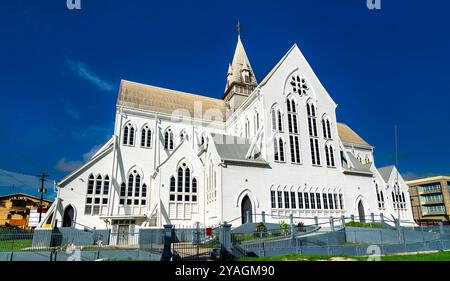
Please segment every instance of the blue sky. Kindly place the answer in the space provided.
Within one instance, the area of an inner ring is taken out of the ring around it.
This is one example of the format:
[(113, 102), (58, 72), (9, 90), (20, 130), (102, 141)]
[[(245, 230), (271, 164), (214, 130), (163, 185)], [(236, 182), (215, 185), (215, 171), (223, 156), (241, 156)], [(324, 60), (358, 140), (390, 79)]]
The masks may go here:
[(0, 3), (0, 78), (1, 89), (0, 117), (3, 121), (0, 131), (0, 194), (21, 191), (36, 194), (38, 182), (27, 181), (22, 177), (45, 171), (54, 179), (60, 179), (88, 158), (113, 132), (114, 113), (119, 81), (123, 79), (221, 98), (223, 93), (226, 72), (236, 44), (236, 21), (241, 21), (243, 42), (257, 77), (260, 81), (293, 44), (297, 43), (327, 90), (338, 105), (337, 114), (339, 121), (346, 122), (375, 147), (377, 167), (392, 164), (394, 160), (393, 126), (399, 125), (400, 171), (407, 177), (450, 173), (448, 140), (450, 136), (448, 105), (450, 101), (449, 69), (450, 59), (449, 13), (450, 2), (445, 0), (415, 1), (409, 0), (393, 1), (381, 0), (382, 10), (368, 10), (365, 0), (335, 1), (331, 0), (261, 1), (133, 1), (115, 0), (103, 1), (81, 0), (82, 10), (67, 10), (65, 0), (43, 1), (7, 0)]

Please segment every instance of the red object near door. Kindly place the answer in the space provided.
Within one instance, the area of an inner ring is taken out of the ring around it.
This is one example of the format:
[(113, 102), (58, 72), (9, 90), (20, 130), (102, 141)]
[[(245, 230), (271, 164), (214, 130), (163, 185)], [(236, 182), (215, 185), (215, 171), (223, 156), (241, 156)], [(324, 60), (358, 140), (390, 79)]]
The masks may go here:
[(206, 236), (211, 236), (212, 234), (212, 228), (208, 227), (207, 229), (206, 227)]

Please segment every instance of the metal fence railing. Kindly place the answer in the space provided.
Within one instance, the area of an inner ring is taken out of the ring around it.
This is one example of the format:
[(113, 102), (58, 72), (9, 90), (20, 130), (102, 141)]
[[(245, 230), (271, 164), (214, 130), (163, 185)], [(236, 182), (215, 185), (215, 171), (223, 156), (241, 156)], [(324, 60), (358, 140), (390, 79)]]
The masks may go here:
[(366, 256), (372, 253), (373, 249), (379, 249), (379, 255), (396, 253), (417, 252), (439, 250), (450, 250), (450, 226), (446, 226), (438, 228), (402, 227), (396, 229), (383, 227), (380, 225), (377, 227), (349, 227), (336, 229), (335, 231), (327, 231), (323, 232), (319, 231), (311, 232), (304, 235), (296, 233), (298, 235), (292, 236), (289, 230), (285, 231), (281, 230), (259, 231), (243, 234), (236, 234), (232, 235), (232, 241), (234, 246), (238, 249), (242, 249), (249, 254), (260, 256), (270, 256), (294, 253), (303, 254), (333, 255)]
[(42, 232), (38, 231), (26, 233), (13, 231), (9, 232), (4, 231), (0, 232), (0, 252), (37, 251), (63, 251), (69, 247), (77, 247), (84, 251), (97, 250), (126, 249), (141, 249), (158, 251), (162, 249), (164, 244), (164, 233), (162, 229), (145, 229), (145, 231), (133, 232), (111, 232), (103, 230), (93, 231), (83, 231), (72, 229), (61, 229), (61, 231), (55, 232)]

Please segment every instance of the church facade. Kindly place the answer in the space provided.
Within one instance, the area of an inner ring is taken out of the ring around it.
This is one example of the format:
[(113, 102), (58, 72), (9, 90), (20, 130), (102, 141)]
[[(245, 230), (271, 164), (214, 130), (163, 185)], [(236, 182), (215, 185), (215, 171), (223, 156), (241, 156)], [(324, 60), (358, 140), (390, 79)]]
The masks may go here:
[(314, 216), (324, 223), (331, 217), (352, 216), (361, 221), (369, 220), (372, 214), (378, 216), (382, 214), (389, 219), (400, 217), (402, 222), (413, 222), (408, 188), (394, 166), (377, 170), (373, 157), (374, 148), (347, 125), (339, 122), (336, 116), (336, 104), (323, 86), (298, 47), (294, 45), (263, 79), (258, 83), (239, 35), (233, 59), (228, 68), (223, 98), (218, 99), (121, 80), (119, 89), (113, 137), (81, 167), (58, 182), (58, 196), (40, 226), (67, 226), (130, 231), (145, 227), (161, 227), (166, 224), (193, 226), (197, 221), (206, 226), (213, 226), (227, 221), (237, 226), (248, 221), (260, 221), (264, 212), (267, 223), (287, 220), (292, 213), (295, 222), (314, 223)]

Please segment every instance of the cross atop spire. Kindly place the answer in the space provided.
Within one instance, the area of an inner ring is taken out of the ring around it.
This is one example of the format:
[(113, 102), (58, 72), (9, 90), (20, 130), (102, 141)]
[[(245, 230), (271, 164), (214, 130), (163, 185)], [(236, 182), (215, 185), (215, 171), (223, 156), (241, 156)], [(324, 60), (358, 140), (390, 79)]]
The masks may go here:
[(240, 35), (241, 27), (239, 19), (236, 26), (237, 30), (237, 33), (239, 37)]

